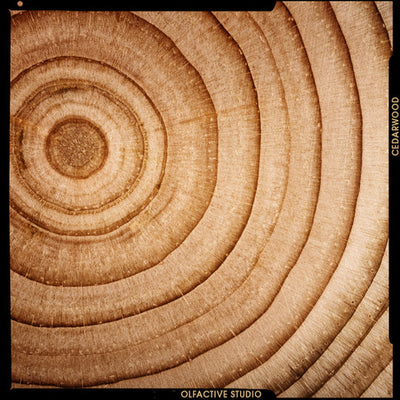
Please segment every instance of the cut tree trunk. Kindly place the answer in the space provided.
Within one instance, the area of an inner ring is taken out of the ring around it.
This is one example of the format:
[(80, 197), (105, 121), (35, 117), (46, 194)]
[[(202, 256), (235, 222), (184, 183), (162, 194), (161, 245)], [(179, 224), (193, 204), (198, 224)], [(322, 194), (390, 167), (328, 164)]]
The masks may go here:
[(392, 51), (392, 2), (289, 2), (278, 2), (272, 12), (104, 12), (40, 11), (11, 12), (10, 176), (10, 230), (12, 375), (13, 387), (190, 388), (268, 388), (280, 397), (392, 397), (392, 346), (388, 338), (388, 62)]

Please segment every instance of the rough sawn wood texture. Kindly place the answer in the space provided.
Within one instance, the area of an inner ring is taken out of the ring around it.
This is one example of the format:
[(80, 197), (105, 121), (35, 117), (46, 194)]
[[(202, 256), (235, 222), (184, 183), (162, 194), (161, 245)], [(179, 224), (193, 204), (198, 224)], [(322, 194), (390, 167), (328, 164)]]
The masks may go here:
[(10, 219), (12, 387), (93, 387), (110, 388), (227, 387), (271, 389), (280, 397), (390, 397), (392, 393), (392, 347), (388, 338), (388, 61), (392, 51), (392, 2), (302, 2), (278, 2), (272, 12), (104, 12), (38, 11), (11, 12)]

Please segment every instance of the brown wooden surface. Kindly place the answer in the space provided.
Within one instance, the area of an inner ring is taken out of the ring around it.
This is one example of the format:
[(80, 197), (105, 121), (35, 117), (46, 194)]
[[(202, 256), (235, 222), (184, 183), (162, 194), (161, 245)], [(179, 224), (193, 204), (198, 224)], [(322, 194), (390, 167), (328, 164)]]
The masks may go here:
[(296, 2), (278, 2), (273, 12), (93, 12), (39, 11), (11, 12), (10, 224), (12, 363), (13, 387), (227, 387), (272, 389), (280, 397), (390, 397), (392, 393), (392, 347), (388, 339), (388, 142), (387, 138), (388, 62), (392, 49), (392, 2)]

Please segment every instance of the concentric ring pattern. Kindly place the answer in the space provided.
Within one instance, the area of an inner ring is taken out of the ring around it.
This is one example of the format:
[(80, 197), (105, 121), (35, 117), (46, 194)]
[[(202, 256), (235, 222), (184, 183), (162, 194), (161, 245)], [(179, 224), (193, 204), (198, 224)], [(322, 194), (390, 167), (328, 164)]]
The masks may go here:
[(26, 11), (11, 14), (10, 237), (12, 341), (12, 378), (14, 387), (209, 387), (266, 388), (283, 397), (390, 397), (392, 393), (392, 347), (388, 338), (388, 149), (387, 136), (388, 62), (392, 49), (392, 2), (292, 2), (278, 2), (272, 12), (108, 12)]

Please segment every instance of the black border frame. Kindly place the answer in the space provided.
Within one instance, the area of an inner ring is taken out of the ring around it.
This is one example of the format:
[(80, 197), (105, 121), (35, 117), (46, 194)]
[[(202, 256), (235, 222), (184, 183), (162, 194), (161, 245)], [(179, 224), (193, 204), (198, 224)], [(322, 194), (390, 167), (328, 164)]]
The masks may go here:
[[(10, 90), (9, 81), (10, 43), (10, 10), (41, 10), (112, 11), (129, 11), (133, 10), (148, 11), (207, 11), (211, 10), (240, 11), (250, 10), (259, 11), (271, 11), (275, 4), (275, 0), (246, 0), (246, 2), (230, 1), (218, 1), (204, 0), (199, 4), (179, 1), (159, 2), (142, 2), (123, 0), (113, 0), (107, 3), (93, 0), (61, 0), (57, 1), (43, 0), (23, 0), (23, 5), (19, 8), (17, 0), (7, 0), (1, 9), (0, 22), (3, 50), (3, 69), (0, 93), (4, 96), (2, 111), (4, 115), (2, 119), (3, 128), (4, 146), (0, 149), (5, 153), (0, 159), (3, 172), (2, 176), (5, 180), (4, 186), (8, 183), (9, 172), (8, 161), (9, 102)], [(400, 99), (400, 86), (398, 78), (400, 74), (400, 59), (397, 48), (399, 41), (400, 26), (397, 22), (397, 18), (400, 14), (400, 0), (393, 0), (393, 53), (389, 65), (389, 93), (388, 106), (389, 124), (388, 128), (389, 146), (388, 150), (389, 168), (389, 279), (390, 283), (389, 292), (390, 311), (389, 324), (389, 337), (393, 347), (393, 399), (400, 398), (399, 380), (400, 376), (399, 353), (400, 327), (397, 323), (397, 317), (400, 313), (399, 299), (400, 289), (399, 229), (400, 213), (400, 192), (397, 187), (400, 180), (400, 154), (396, 156), (392, 155), (391, 150), (392, 129), (391, 124), (392, 99), (396, 97)], [(10, 319), (9, 264), (10, 257), (9, 250), (9, 229), (8, 196), (0, 196), (1, 201), (5, 203), (1, 214), (4, 230), (6, 259), (2, 266), (4, 270), (3, 282), (4, 286), (2, 303), (3, 307), (5, 323), (3, 330), (3, 339), (7, 336), (7, 343), (3, 343), (4, 354), (2, 358), (7, 364), (3, 369), (2, 389), (7, 398), (22, 395), (31, 396), (35, 395), (49, 397), (64, 395), (71, 396), (89, 395), (97, 396), (104, 393), (113, 396), (126, 396), (130, 399), (158, 400), (181, 399), (181, 391), (186, 388), (168, 389), (105, 389), (68, 389), (40, 389), (11, 389)], [(271, 391), (262, 390), (261, 400), (277, 398)]]

